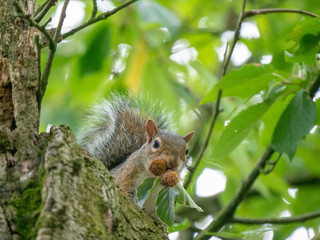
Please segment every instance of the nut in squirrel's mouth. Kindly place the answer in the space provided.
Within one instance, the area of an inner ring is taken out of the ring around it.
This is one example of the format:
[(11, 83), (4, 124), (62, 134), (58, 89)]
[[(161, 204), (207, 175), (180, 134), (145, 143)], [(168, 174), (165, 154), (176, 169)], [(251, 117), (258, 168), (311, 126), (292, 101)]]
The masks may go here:
[[(177, 166), (173, 166), (172, 162), (171, 161), (167, 161), (163, 158), (156, 158), (149, 164), (148, 168), (150, 172), (156, 176), (160, 176), (164, 174), (168, 171), (170, 170), (172, 171), (176, 171), (179, 166), (179, 163)], [(178, 162), (178, 161), (174, 159), (175, 162), (173, 163)], [(175, 163), (174, 165), (176, 165)]]
[(167, 162), (162, 158), (156, 158), (150, 163), (148, 168), (150, 172), (156, 176), (160, 176), (164, 174), (168, 169)]

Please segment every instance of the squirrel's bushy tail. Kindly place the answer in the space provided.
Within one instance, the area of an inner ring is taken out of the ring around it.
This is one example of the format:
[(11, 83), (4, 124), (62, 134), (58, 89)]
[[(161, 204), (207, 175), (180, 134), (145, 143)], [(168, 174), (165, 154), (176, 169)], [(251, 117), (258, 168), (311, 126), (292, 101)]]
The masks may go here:
[(84, 123), (82, 128), (78, 135), (78, 140), (80, 145), (94, 156), (101, 160), (106, 165), (109, 170), (125, 161), (127, 157), (140, 148), (145, 143), (147, 139), (145, 127), (148, 119), (153, 119), (160, 130), (166, 130), (169, 126), (169, 116), (163, 109), (160, 103), (149, 104), (148, 100), (142, 97), (133, 97), (129, 94), (125, 95), (112, 94), (110, 98), (102, 100), (92, 108)]

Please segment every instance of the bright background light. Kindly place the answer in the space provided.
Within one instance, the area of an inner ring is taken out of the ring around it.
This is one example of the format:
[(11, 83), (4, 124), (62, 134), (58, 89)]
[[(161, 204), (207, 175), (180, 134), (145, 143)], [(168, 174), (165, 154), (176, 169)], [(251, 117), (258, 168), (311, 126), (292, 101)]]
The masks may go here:
[(197, 196), (202, 197), (206, 197), (214, 195), (225, 190), (226, 182), (226, 176), (220, 171), (207, 168), (205, 168), (198, 178), (196, 182), (196, 192)]

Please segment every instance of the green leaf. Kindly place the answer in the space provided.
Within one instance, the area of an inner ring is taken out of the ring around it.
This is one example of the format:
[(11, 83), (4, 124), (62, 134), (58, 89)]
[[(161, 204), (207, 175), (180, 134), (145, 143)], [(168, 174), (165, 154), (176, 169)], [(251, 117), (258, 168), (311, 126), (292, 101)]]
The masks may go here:
[(197, 205), (190, 196), (181, 184), (181, 183), (178, 184), (174, 187), (178, 190), (179, 194), (177, 198), (177, 202), (180, 203), (181, 203), (188, 207), (195, 208), (197, 211), (202, 212), (203, 212), (202, 208)]
[(272, 136), (272, 147), (280, 153), (286, 153), (291, 160), (294, 157), (297, 147), (298, 140), (303, 137), (307, 135), (312, 127), (316, 117), (316, 108), (314, 103), (306, 94), (305, 90), (300, 90), (296, 95), (290, 102), (287, 107), (282, 114)]
[(236, 117), (232, 119), (223, 132), (216, 146), (214, 153), (214, 158), (222, 158), (226, 156), (236, 148), (247, 135), (250, 131), (257, 123), (262, 116), (266, 112), (273, 102), (273, 101), (269, 100), (264, 101), (264, 102), (251, 106), (239, 113)]
[(302, 37), (299, 43), (299, 45), (295, 45), (292, 50), (285, 51), (285, 60), (290, 63), (301, 62), (306, 63), (304, 64), (310, 65), (314, 64), (316, 61), (316, 56), (320, 48), (319, 42), (320, 34), (316, 36), (309, 34)]
[(160, 182), (160, 178), (147, 178), (138, 186), (137, 191), (138, 204), (141, 208), (142, 207), (145, 201), (151, 193), (159, 183)]
[(293, 30), (290, 36), (288, 44), (287, 51), (285, 51), (285, 60), (291, 63), (298, 62), (302, 62), (311, 65), (315, 63), (316, 59), (316, 55), (320, 48), (319, 40), (320, 34), (320, 23), (319, 18), (306, 18), (297, 24)]
[(158, 217), (169, 226), (171, 227), (173, 225), (175, 216), (174, 211), (174, 202), (179, 193), (179, 192), (176, 188), (172, 187), (168, 187), (164, 188), (159, 192), (156, 204), (156, 212)]
[(102, 69), (103, 65), (104, 58), (109, 54), (111, 46), (110, 39), (111, 38), (110, 34), (110, 30), (108, 25), (102, 25), (104, 26), (100, 27), (91, 34), (93, 35), (89, 41), (86, 52), (85, 53), (79, 60), (79, 64), (80, 74), (82, 76), (86, 74), (98, 71)]
[(147, 178), (138, 186), (137, 191), (138, 204), (140, 207), (143, 206), (144, 201), (146, 200), (148, 196), (148, 192), (153, 186), (155, 179), (156, 178)]
[(312, 18), (306, 17), (308, 18), (304, 18), (304, 20), (298, 23), (294, 28), (291, 34), (290, 35), (290, 40), (293, 40), (297, 42), (305, 35), (310, 34), (315, 36), (319, 34), (320, 32), (320, 22), (319, 18)]
[(259, 138), (261, 143), (266, 146), (269, 145), (272, 139), (273, 132), (277, 123), (279, 120), (282, 113), (293, 97), (293, 93), (288, 96), (285, 94), (289, 91), (284, 91), (283, 94), (284, 97), (279, 98), (277, 101), (276, 100), (264, 115), (261, 119), (264, 125), (259, 134)]
[(140, 1), (136, 3), (136, 6), (140, 17), (143, 22), (148, 23), (158, 23), (162, 26), (166, 27), (173, 36), (177, 31), (180, 25), (180, 21), (175, 15), (175, 14), (162, 5), (156, 2), (150, 1)]
[[(172, 226), (174, 222), (174, 214), (175, 200), (177, 200), (177, 202), (181, 203), (188, 207), (194, 208), (201, 212), (203, 211), (192, 199), (180, 183), (173, 187), (166, 187), (164, 188), (159, 192), (156, 204), (156, 212), (158, 217), (169, 226), (172, 227)], [(149, 195), (152, 190), (153, 189), (149, 189)], [(150, 184), (146, 184), (144, 185), (149, 185), (150, 187)], [(161, 178), (156, 178), (159, 179)]]
[(179, 116), (181, 110), (180, 106), (179, 97), (177, 94), (176, 90), (173, 86), (173, 82), (169, 75), (167, 71), (162, 65), (162, 63), (158, 60), (156, 56), (152, 56), (152, 60), (150, 60), (146, 66), (144, 71), (142, 83), (143, 89), (148, 89), (148, 94), (155, 100), (161, 99), (161, 96), (167, 96), (161, 100), (168, 110), (173, 112), (175, 116)]
[[(195, 208), (199, 211), (203, 211), (192, 199), (180, 183), (174, 187), (164, 187), (161, 185), (163, 188), (159, 193), (157, 197), (156, 206), (156, 212), (158, 217), (170, 227), (174, 224), (174, 215), (175, 199), (180, 203), (182, 203), (186, 206), (193, 208)], [(145, 201), (151, 193), (159, 184), (161, 178), (147, 178), (138, 186), (137, 191), (138, 203), (141, 208)]]
[(170, 233), (178, 231), (181, 231), (186, 229), (190, 227), (190, 223), (188, 219), (184, 219), (182, 222), (173, 224), (173, 226), (172, 227), (168, 227), (168, 232)]
[(267, 87), (270, 81), (274, 80), (283, 81), (283, 79), (289, 78), (291, 76), (285, 73), (274, 70), (271, 65), (260, 65), (248, 64), (239, 69), (232, 70), (222, 78), (220, 82), (214, 86), (210, 92), (203, 98), (202, 103), (212, 102), (216, 100), (218, 89), (221, 88), (223, 89), (223, 96), (236, 96), (242, 98), (247, 98), (252, 96)]

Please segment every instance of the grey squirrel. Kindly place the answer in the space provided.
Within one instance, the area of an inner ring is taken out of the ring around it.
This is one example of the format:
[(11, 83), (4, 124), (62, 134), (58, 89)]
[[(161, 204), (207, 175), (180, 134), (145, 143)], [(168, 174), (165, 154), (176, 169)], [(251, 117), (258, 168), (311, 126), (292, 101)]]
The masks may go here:
[[(80, 145), (94, 156), (101, 160), (113, 176), (116, 184), (126, 195), (136, 202), (136, 190), (145, 178), (162, 175), (166, 172), (174, 171), (179, 174), (185, 162), (188, 151), (188, 143), (194, 134), (194, 130), (184, 136), (168, 131), (168, 115), (163, 109), (162, 105), (158, 103), (151, 105), (145, 100), (140, 97), (124, 96), (113, 94), (108, 100), (104, 99), (93, 108), (87, 119), (85, 126), (80, 132), (78, 138)], [(170, 177), (165, 181), (170, 181), (171, 174), (166, 174)], [(175, 182), (167, 186), (177, 184)]]

